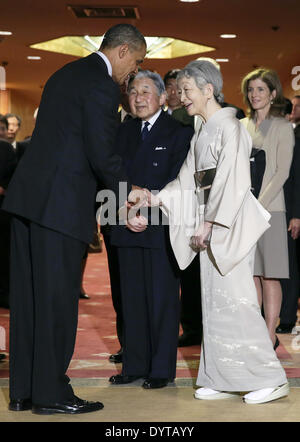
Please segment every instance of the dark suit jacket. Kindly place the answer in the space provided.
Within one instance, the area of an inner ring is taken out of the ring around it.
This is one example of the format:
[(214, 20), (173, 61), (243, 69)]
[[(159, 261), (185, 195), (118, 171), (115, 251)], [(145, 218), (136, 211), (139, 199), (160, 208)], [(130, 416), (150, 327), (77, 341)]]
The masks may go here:
[[(5, 141), (0, 139), (0, 186), (6, 189), (13, 174), (15, 170), (17, 162), (15, 152), (11, 144)], [(0, 207), (1, 207), (4, 197), (3, 195), (0, 195)]]
[(0, 187), (7, 188), (9, 182), (14, 172), (16, 165), (16, 157), (15, 152), (12, 145), (5, 141), (0, 139)]
[(187, 112), (184, 106), (174, 110), (171, 115), (172, 115), (172, 117), (179, 121), (183, 124), (190, 127), (194, 128), (194, 116), (190, 116)]
[(19, 141), (16, 143), (16, 147), (15, 151), (17, 159), (18, 163), (19, 162), (25, 152), (26, 148), (29, 146), (31, 139), (32, 138), (28, 138), (28, 139), (21, 141)]
[(128, 181), (120, 156), (114, 154), (114, 143), (118, 125), (117, 111), (120, 97), (119, 88), (108, 74), (106, 65), (98, 54), (91, 55), (68, 64), (56, 72), (46, 83), (42, 96), (35, 128), (29, 145), (20, 162), (9, 186), (4, 207), (7, 211), (21, 216), (39, 224), (88, 243), (92, 240), (95, 223), (95, 199), (98, 180), (118, 194), (118, 181)]
[[(117, 151), (123, 159), (130, 180), (135, 184), (150, 190), (160, 190), (169, 182), (176, 178), (189, 149), (190, 145), (190, 141), (193, 135), (193, 129), (187, 126), (184, 126), (166, 113), (162, 111), (145, 140), (141, 140), (141, 119), (134, 119), (122, 124), (119, 129), (117, 140)], [(164, 226), (160, 225), (149, 225), (145, 231), (140, 233), (134, 233), (122, 226), (112, 226), (111, 237), (112, 244), (117, 246), (157, 248), (161, 248), (165, 242), (164, 238), (165, 232)], [(161, 216), (154, 217), (156, 223), (161, 222)], [(161, 211), (157, 208), (157, 215)]]
[(292, 218), (300, 218), (300, 138), (296, 137), (292, 163), (291, 165), (289, 177), (284, 186), (284, 190), (286, 206), (287, 216), (288, 221)]

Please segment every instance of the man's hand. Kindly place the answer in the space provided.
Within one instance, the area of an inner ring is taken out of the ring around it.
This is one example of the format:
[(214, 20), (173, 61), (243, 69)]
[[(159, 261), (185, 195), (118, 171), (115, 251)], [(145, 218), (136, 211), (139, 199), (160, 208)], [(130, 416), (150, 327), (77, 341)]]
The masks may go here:
[(144, 192), (146, 196), (147, 205), (151, 207), (157, 206), (161, 205), (161, 201), (159, 199), (157, 195), (155, 195), (152, 193), (147, 189), (143, 189)]
[(200, 250), (203, 250), (207, 248), (210, 239), (212, 227), (213, 224), (205, 221), (204, 223), (200, 225), (200, 226), (191, 238), (190, 245), (193, 250), (197, 252)]
[(288, 229), (291, 233), (291, 237), (295, 240), (299, 237), (300, 231), (300, 218), (292, 218), (290, 221)]
[[(147, 201), (147, 195), (144, 189), (142, 189), (136, 186), (132, 186), (133, 189), (131, 191), (128, 196), (128, 203), (137, 210), (142, 207), (146, 207), (148, 206)], [(128, 208), (128, 204), (126, 204), (127, 206)]]
[(138, 233), (143, 231), (147, 228), (148, 224), (148, 220), (144, 217), (140, 215), (130, 218), (128, 218), (126, 226), (127, 226), (127, 228), (134, 232)]
[(124, 206), (121, 207), (118, 212), (119, 218), (122, 219), (127, 222), (128, 219), (131, 219), (137, 216), (140, 208), (144, 206), (148, 206), (147, 204), (147, 200), (146, 195), (142, 188), (141, 188), (137, 186), (132, 186), (132, 190), (130, 192), (128, 196), (128, 200), (125, 202)]
[(126, 223), (126, 227), (132, 231), (138, 233), (144, 231), (148, 225), (148, 221), (145, 217), (140, 215), (139, 210), (142, 207), (148, 207), (146, 195), (143, 189), (137, 186), (133, 185), (131, 191), (128, 196), (128, 201), (126, 201), (124, 206), (119, 209), (119, 218), (124, 220)]
[(128, 196), (128, 203), (130, 203), (132, 207), (138, 208), (143, 207), (152, 207), (161, 205), (161, 202), (158, 197), (145, 188), (143, 189), (137, 186), (132, 186), (132, 190)]

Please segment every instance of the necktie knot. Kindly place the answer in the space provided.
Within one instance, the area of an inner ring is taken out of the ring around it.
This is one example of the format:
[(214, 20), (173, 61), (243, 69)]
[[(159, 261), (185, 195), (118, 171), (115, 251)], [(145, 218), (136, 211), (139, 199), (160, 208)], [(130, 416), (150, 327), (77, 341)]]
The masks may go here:
[(142, 136), (142, 140), (144, 140), (149, 133), (148, 125), (149, 127), (150, 123), (147, 121), (145, 121), (141, 134)]

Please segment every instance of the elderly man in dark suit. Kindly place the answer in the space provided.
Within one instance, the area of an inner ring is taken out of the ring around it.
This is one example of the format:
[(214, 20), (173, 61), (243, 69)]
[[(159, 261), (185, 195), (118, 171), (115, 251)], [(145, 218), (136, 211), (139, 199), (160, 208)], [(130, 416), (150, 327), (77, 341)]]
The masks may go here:
[[(124, 327), (123, 340), (123, 364), (122, 373), (109, 378), (112, 384), (127, 384), (139, 378), (145, 378), (143, 388), (162, 388), (175, 378), (176, 371), (177, 344), (179, 324), (179, 271), (172, 252), (168, 235), (168, 226), (163, 223), (162, 213), (157, 208), (157, 213), (151, 213), (148, 218), (149, 226), (143, 232), (135, 233), (121, 225), (113, 227), (111, 235), (111, 243), (118, 247)], [(139, 186), (155, 190), (159, 190), (176, 177), (187, 154), (193, 132), (192, 128), (184, 126), (161, 109), (165, 102), (166, 96), (164, 83), (158, 74), (148, 71), (140, 71), (129, 85), (129, 100), (133, 113), (139, 117), (121, 125), (117, 140), (117, 150), (123, 159), (130, 179)]]
[(118, 194), (120, 181), (128, 181), (121, 159), (114, 151), (113, 145), (118, 125), (119, 84), (123, 83), (129, 75), (136, 72), (146, 53), (146, 42), (141, 33), (132, 25), (120, 24), (109, 29), (104, 36), (100, 51), (68, 64), (55, 73), (46, 83), (40, 105), (35, 128), (30, 143), (15, 173), (8, 189), (4, 208), (14, 215), (12, 226), (12, 251), (10, 362), (10, 409), (15, 411), (29, 409), (38, 414), (67, 413), (77, 414), (102, 409), (103, 403), (85, 401), (76, 397), (66, 374), (74, 350), (78, 312), (78, 296), (81, 280), (81, 263), (87, 244), (91, 242), (95, 224), (95, 202), (98, 180)]

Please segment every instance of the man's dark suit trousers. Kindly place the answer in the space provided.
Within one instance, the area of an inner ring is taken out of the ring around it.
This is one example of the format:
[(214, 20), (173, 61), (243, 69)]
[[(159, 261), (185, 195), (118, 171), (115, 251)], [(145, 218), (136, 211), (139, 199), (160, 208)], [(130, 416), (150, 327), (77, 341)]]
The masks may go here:
[(15, 216), (12, 221), (11, 272), (11, 286), (10, 301), (11, 307), (10, 330), (10, 399), (32, 398), (34, 404), (50, 404), (70, 399), (74, 397), (73, 391), (66, 373), (74, 350), (78, 316), (78, 304), (81, 280), (81, 263), (86, 247), (85, 243), (60, 233)]

